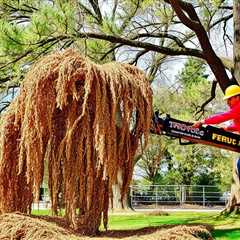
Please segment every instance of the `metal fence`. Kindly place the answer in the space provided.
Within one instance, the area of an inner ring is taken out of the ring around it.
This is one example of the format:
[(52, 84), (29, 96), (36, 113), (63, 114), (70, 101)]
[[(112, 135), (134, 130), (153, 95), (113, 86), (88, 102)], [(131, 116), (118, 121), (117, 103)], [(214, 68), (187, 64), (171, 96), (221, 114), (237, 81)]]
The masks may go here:
[(40, 196), (39, 201), (32, 204), (32, 208), (33, 210), (46, 209), (51, 209), (51, 202), (49, 194), (48, 187), (44, 186), (43, 185), (40, 189)]
[(145, 185), (147, 186), (141, 185), (140, 186), (136, 185), (130, 187), (130, 196), (131, 204), (133, 208), (157, 208), (160, 206), (180, 206), (203, 207), (207, 207), (224, 206), (229, 198), (229, 192), (223, 192), (218, 189), (217, 186), (199, 185)]
[[(131, 206), (136, 209), (163, 208), (178, 207), (180, 206), (184, 208), (209, 207), (223, 207), (226, 203), (229, 197), (229, 192), (223, 192), (218, 189), (217, 186), (199, 185), (134, 185), (130, 187), (130, 196)], [(34, 203), (32, 206), (33, 209), (47, 209), (51, 208), (51, 202), (48, 191), (47, 187), (42, 187), (40, 190), (40, 198), (38, 203)]]

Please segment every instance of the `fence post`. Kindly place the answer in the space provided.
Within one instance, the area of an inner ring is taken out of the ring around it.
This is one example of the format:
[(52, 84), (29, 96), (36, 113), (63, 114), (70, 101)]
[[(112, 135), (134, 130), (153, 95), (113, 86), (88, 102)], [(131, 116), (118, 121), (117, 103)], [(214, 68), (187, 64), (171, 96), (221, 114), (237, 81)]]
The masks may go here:
[(182, 185), (180, 185), (179, 188), (179, 200), (181, 206), (182, 203)]
[(184, 204), (185, 202), (185, 186), (183, 185), (181, 185), (182, 190), (181, 199), (181, 203)]
[(158, 195), (157, 186), (155, 186), (155, 208), (159, 207), (158, 206), (158, 200), (157, 199)]
[(204, 208), (206, 203), (205, 202), (205, 186), (203, 186), (203, 204)]
[(132, 200), (133, 196), (133, 191), (132, 193), (133, 189), (132, 191), (132, 186), (130, 186), (130, 204), (132, 205), (130, 205), (133, 209), (133, 198)]

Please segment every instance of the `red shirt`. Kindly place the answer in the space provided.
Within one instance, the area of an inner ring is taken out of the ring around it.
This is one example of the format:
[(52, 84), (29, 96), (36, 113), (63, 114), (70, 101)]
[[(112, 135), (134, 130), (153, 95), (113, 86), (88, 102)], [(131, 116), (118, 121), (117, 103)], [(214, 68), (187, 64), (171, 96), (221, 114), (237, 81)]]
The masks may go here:
[(204, 120), (204, 123), (207, 124), (217, 124), (230, 120), (234, 121), (233, 122), (231, 125), (226, 128), (226, 130), (231, 131), (236, 131), (240, 132), (240, 102), (233, 106), (235, 107), (230, 108), (230, 110), (226, 112), (209, 117)]

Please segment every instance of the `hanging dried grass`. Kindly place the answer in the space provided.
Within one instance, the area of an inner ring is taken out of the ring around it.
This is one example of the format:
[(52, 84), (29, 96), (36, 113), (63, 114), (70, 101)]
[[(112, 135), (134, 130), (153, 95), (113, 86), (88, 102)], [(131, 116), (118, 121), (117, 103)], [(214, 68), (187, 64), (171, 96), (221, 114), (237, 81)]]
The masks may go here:
[(1, 144), (0, 161), (0, 212), (7, 212), (18, 211), (30, 213), (33, 199), (39, 199), (39, 190), (43, 179), (44, 167), (48, 166), (48, 179), (53, 211), (56, 215), (60, 207), (64, 204), (66, 218), (72, 227), (86, 233), (94, 233), (98, 230), (102, 217), (106, 229), (107, 226), (107, 213), (109, 206), (109, 197), (112, 197), (112, 186), (118, 182), (117, 177), (121, 172), (121, 197), (125, 196), (132, 176), (134, 155), (138, 146), (139, 141), (143, 136), (145, 143), (149, 131), (152, 113), (152, 94), (149, 83), (143, 73), (135, 67), (126, 64), (112, 63), (98, 65), (83, 57), (73, 50), (67, 50), (46, 56), (36, 64), (32, 68), (26, 76), (17, 99), (12, 103), (8, 111), (3, 117), (0, 140)]

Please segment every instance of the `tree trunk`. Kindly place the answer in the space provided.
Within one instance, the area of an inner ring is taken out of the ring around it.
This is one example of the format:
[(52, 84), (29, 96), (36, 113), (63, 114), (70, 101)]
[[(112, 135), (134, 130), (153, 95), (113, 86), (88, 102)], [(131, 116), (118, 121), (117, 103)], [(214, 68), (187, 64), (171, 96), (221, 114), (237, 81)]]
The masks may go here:
[(121, 195), (122, 181), (122, 174), (120, 170), (118, 173), (118, 177), (117, 182), (116, 184), (112, 186), (113, 197), (112, 202), (112, 211), (116, 211), (114, 212), (120, 211), (127, 210), (131, 209), (131, 207), (128, 200), (129, 196), (129, 194), (125, 195), (124, 199), (121, 199)]
[[(240, 80), (240, 2), (236, 0), (234, 2), (234, 11), (233, 9), (234, 17), (234, 46), (233, 50), (234, 56), (234, 75), (238, 83)], [(222, 212), (229, 214), (233, 212), (236, 213), (240, 213), (240, 182), (238, 173), (236, 165), (237, 161), (233, 160), (233, 170), (232, 172), (233, 176), (232, 178), (231, 193), (229, 201), (228, 201), (226, 209)]]
[(237, 163), (237, 161), (233, 160), (233, 168), (232, 175), (233, 173), (231, 189), (231, 194), (226, 207), (223, 212), (225, 214), (236, 213), (240, 213), (240, 181), (236, 165)]
[(233, 48), (234, 60), (234, 75), (237, 81), (239, 82), (240, 80), (240, 2), (236, 0), (234, 2), (234, 7), (233, 11), (234, 15), (234, 44)]
[(118, 210), (122, 209), (121, 194), (122, 178), (122, 174), (119, 170), (117, 177), (117, 183), (114, 185), (112, 187), (113, 196), (112, 207), (113, 210)]
[[(123, 178), (122, 173), (120, 170), (117, 175), (117, 182), (116, 184), (112, 186), (112, 195), (113, 193), (111, 205), (112, 209), (112, 211), (121, 211), (126, 208), (127, 208), (127, 197), (126, 195), (122, 201), (121, 198), (121, 190), (123, 182)], [(119, 104), (118, 109), (118, 111), (116, 111), (116, 121), (117, 127), (121, 128), (122, 124), (122, 116), (120, 108), (121, 108)], [(111, 202), (111, 199), (110, 200)]]

